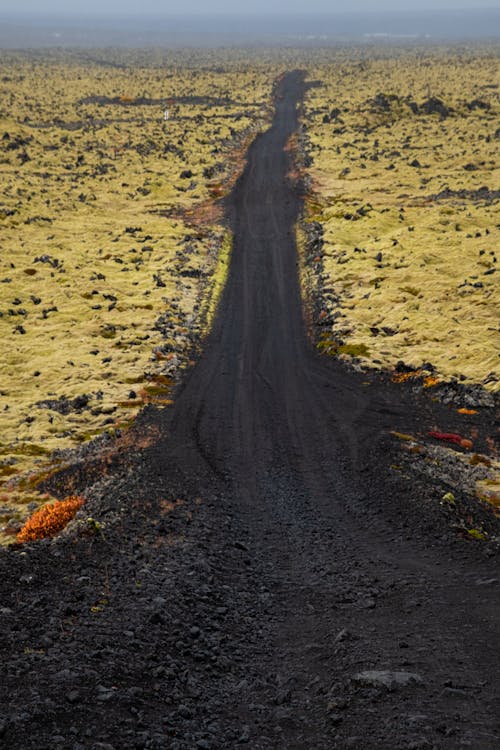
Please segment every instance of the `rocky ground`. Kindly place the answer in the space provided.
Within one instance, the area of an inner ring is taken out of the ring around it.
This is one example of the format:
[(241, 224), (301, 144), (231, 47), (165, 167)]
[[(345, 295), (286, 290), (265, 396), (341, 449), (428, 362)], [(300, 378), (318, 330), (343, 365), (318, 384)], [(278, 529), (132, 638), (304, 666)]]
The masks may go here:
[[(246, 169), (227, 202), (227, 215), (235, 238), (228, 280), (204, 353), (179, 388), (172, 409), (145, 408), (131, 431), (49, 481), (53, 492), (84, 494), (87, 503), (60, 538), (3, 550), (0, 555), (0, 650), (2, 661), (0, 736), (5, 749), (131, 750), (136, 749), (301, 748), (489, 749), (498, 748), (499, 522), (487, 505), (476, 502), (446, 474), (410, 471), (407, 452), (393, 433), (424, 437), (430, 431), (457, 432), (463, 416), (410, 383), (397, 384), (380, 374), (359, 372), (318, 354), (305, 336), (293, 228), (302, 204), (288, 179), (290, 155), (282, 149), (297, 126), (297, 106), (304, 92), (303, 76), (295, 71), (277, 84), (275, 122), (250, 148)], [(491, 452), (495, 410), (485, 406), (473, 418), (477, 452)], [(442, 497), (454, 490), (455, 507)], [(481, 539), (466, 532), (481, 528)]]

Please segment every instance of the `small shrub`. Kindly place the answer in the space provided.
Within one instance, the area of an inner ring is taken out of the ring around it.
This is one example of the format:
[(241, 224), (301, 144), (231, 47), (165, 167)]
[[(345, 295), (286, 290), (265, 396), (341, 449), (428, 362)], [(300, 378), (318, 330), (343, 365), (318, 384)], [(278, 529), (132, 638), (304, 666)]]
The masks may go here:
[(58, 534), (73, 518), (78, 510), (84, 503), (84, 498), (79, 496), (70, 496), (61, 501), (56, 501), (44, 506), (34, 513), (25, 523), (20, 531), (17, 535), (17, 541), (21, 543), (39, 540), (39, 539), (52, 537)]
[(485, 534), (481, 531), (479, 529), (473, 528), (471, 529), (467, 529), (467, 532), (469, 536), (475, 539), (480, 540), (485, 540), (486, 538)]

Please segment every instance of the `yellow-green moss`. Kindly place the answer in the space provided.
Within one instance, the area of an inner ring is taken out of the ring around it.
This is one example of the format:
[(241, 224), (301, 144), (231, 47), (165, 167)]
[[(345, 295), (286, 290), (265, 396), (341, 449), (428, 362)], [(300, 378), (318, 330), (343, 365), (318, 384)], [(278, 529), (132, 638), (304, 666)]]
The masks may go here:
[[(500, 60), (497, 47), (470, 49), (466, 56), (459, 49), (376, 49), (369, 55), (346, 51), (333, 52), (331, 62), (308, 66), (310, 78), (322, 81), (322, 86), (308, 90), (304, 117), (313, 163), (309, 171), (313, 181), (310, 215), (323, 224), (322, 270), (335, 300), (335, 311), (342, 313), (331, 328), (333, 337), (367, 348), (366, 360), (376, 366), (392, 366), (400, 359), (416, 367), (431, 360), (445, 378), (464, 376), (468, 382), (481, 382), (492, 391), (500, 388), (498, 361), (498, 311), (500, 303), (497, 263), (500, 232), (497, 196), (482, 189), (497, 190), (500, 180), (495, 133), (500, 113), (499, 93), (490, 82), (499, 80)], [(441, 99), (450, 111), (449, 117), (413, 113), (408, 101), (421, 105), (431, 96)], [(387, 110), (377, 104), (377, 94), (383, 94), (389, 103)], [(470, 102), (484, 100), (486, 109), (470, 107)]]
[[(199, 231), (195, 228), (198, 206), (208, 207), (214, 180), (208, 176), (215, 169), (219, 185), (231, 182), (243, 162), (232, 153), (263, 127), (269, 117), (268, 101), (278, 66), (248, 65), (240, 54), (228, 55), (212, 69), (195, 51), (144, 55), (132, 52), (103, 51), (103, 65), (89, 61), (76, 52), (52, 52), (35, 57), (14, 51), (0, 55), (3, 95), (0, 111), (1, 236), (0, 241), (0, 432), (3, 443), (0, 455), (16, 458), (15, 470), (21, 474), (55, 449), (74, 446), (105, 430), (126, 429), (135, 410), (149, 400), (167, 405), (171, 384), (161, 377), (169, 357), (161, 355), (165, 337), (154, 325), (162, 315), (169, 315), (174, 325), (171, 344), (178, 353), (174, 366), (181, 367), (189, 352), (184, 342), (207, 281), (211, 291), (209, 323), (224, 279), (217, 261), (216, 240), (225, 230), (217, 224), (220, 212)], [(52, 409), (50, 403), (64, 397), (70, 401), (85, 394), (91, 397), (87, 409)], [(176, 98), (168, 123), (163, 120), (164, 100)], [(154, 105), (137, 104), (142, 95), (159, 103)], [(95, 97), (121, 101), (100, 106)], [(9, 482), (10, 469), (2, 471), (2, 486)], [(179, 176), (187, 168), (194, 173), (189, 180)], [(200, 275), (181, 276), (186, 266)], [(121, 56), (122, 66), (105, 64), (107, 57), (114, 63)], [(25, 478), (25, 491), (32, 487), (34, 478)], [(7, 503), (17, 508), (12, 492)], [(144, 393), (132, 399), (133, 388)], [(16, 140), (25, 145), (7, 148)], [(25, 150), (29, 159), (18, 159)]]
[(361, 343), (359, 344), (346, 344), (339, 346), (338, 351), (339, 354), (344, 354), (353, 357), (369, 357), (369, 348), (365, 344)]

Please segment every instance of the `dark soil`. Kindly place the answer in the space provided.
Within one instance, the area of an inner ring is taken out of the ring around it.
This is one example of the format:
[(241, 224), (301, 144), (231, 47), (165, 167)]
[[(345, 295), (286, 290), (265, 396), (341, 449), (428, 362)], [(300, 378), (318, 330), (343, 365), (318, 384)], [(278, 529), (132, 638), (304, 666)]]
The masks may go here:
[(101, 106), (112, 105), (129, 106), (174, 106), (182, 104), (186, 105), (225, 106), (261, 106), (260, 103), (253, 103), (239, 102), (227, 97), (197, 96), (176, 96), (172, 98), (156, 98), (138, 97), (133, 99), (126, 97), (110, 97), (97, 95), (84, 98), (78, 101), (79, 105), (95, 104)]
[[(496, 750), (500, 745), (498, 668), (499, 626), (498, 520), (484, 506), (469, 507), (467, 523), (481, 524), (488, 536), (481, 542), (458, 530), (441, 498), (447, 482), (393, 470), (400, 449), (390, 430), (426, 435), (430, 429), (464, 429), (455, 408), (434, 402), (426, 393), (389, 383), (382, 375), (351, 372), (335, 360), (317, 356), (306, 335), (301, 304), (293, 226), (302, 209), (299, 193), (289, 182), (290, 154), (282, 149), (298, 125), (297, 108), (305, 88), (301, 72), (286, 75), (276, 87), (276, 113), (272, 127), (251, 145), (246, 168), (226, 207), (236, 237), (228, 281), (204, 354), (182, 383), (172, 410), (145, 409), (132, 432), (114, 446), (54, 479), (59, 492), (82, 491), (88, 499), (84, 511), (61, 538), (2, 551), (0, 561), (1, 746), (7, 750), (82, 750), (278, 748), (282, 750), (475, 748)], [(473, 419), (479, 450), (493, 432), (493, 410), (485, 409)]]

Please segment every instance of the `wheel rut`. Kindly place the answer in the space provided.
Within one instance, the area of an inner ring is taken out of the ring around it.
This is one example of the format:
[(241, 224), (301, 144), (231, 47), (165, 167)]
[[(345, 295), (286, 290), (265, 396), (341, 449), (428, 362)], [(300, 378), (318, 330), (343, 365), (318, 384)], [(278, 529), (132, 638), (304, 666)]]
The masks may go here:
[[(261, 600), (257, 587), (264, 585), (273, 607), (256, 616), (256, 629), (262, 633), (263, 652), (249, 650), (247, 661), (256, 681), (244, 680), (230, 715), (240, 718), (254, 704), (258, 707), (248, 716), (251, 747), (305, 748), (406, 746), (412, 741), (431, 746), (439, 724), (445, 736), (438, 746), (455, 747), (464, 717), (457, 724), (445, 685), (450, 681), (474, 683), (474, 679), (454, 676), (458, 663), (460, 674), (478, 670), (478, 660), (486, 667), (492, 652), (489, 638), (498, 639), (489, 604), (487, 622), (479, 616), (482, 644), (463, 644), (462, 617), (471, 618), (470, 604), (463, 601), (462, 571), (443, 560), (441, 551), (397, 528), (371, 507), (385, 489), (378, 480), (373, 462), (364, 474), (359, 469), (384, 430), (412, 421), (410, 404), (395, 402), (393, 394), (363, 387), (362, 379), (325, 363), (314, 354), (306, 335), (298, 275), (294, 227), (301, 210), (300, 198), (287, 178), (292, 163), (285, 147), (298, 127), (298, 107), (306, 86), (302, 72), (287, 74), (277, 87), (273, 127), (256, 139), (249, 150), (247, 167), (227, 203), (234, 241), (228, 280), (205, 352), (177, 401), (173, 432), (174, 443), (178, 429), (186, 446), (192, 415), (196, 413), (197, 441), (205, 456), (228, 480), (223, 501), (243, 526), (250, 566), (256, 564), (254, 603)], [(363, 668), (418, 672), (427, 687), (410, 686), (401, 695), (383, 694), (377, 686), (356, 692), (351, 678)], [(264, 709), (255, 694), (264, 668), (275, 677), (265, 691)], [(489, 748), (489, 730), (484, 730), (484, 738), (475, 737), (472, 743)], [(482, 722), (476, 719), (463, 736), (473, 736)], [(412, 719), (418, 703), (425, 719)], [(372, 737), (355, 730), (369, 724)], [(402, 711), (392, 726), (386, 716)], [(406, 651), (407, 638), (412, 642), (412, 655)], [(386, 715), (384, 728), (376, 717)], [(463, 647), (462, 658), (457, 660), (456, 651)]]

